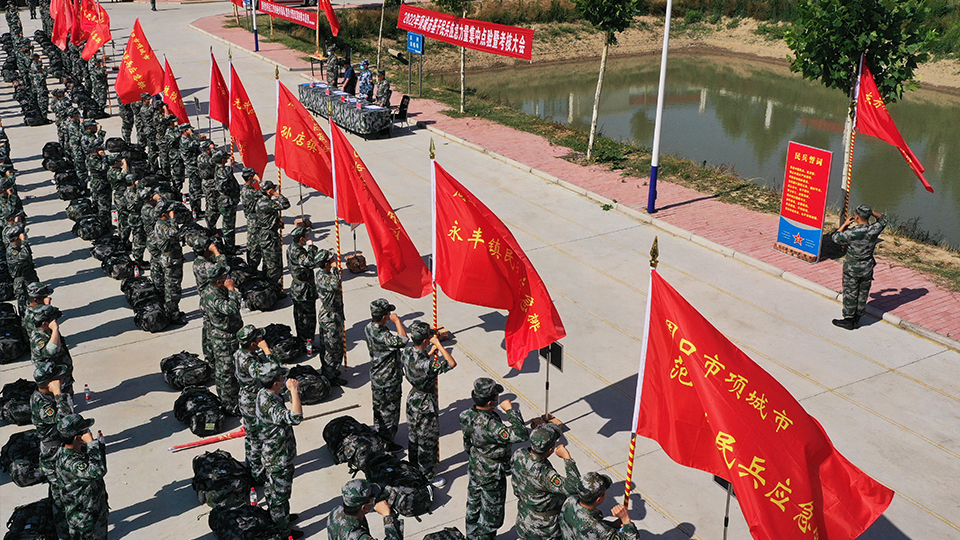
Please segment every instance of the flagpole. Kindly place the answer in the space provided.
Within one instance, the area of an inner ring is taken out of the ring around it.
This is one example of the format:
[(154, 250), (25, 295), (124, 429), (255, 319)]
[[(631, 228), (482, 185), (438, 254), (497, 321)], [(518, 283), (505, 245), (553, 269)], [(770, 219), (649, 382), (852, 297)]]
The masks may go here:
[[(432, 237), (431, 275), (432, 285), (432, 297), (433, 325), (434, 329), (439, 329), (438, 316), (438, 294), (436, 282), (437, 238), (437, 219), (436, 186), (435, 144), (431, 136), (429, 149), (430, 163), (431, 193)], [(439, 378), (435, 378), (435, 393), (439, 398)], [(440, 463), (440, 451), (438, 444), (437, 449), (437, 462)], [(435, 355), (439, 352), (440, 351), (435, 351)]]
[[(107, 92), (108, 105), (109, 109), (109, 113), (112, 117), (113, 114), (112, 105), (112, 99), (109, 92)], [(101, 51), (104, 63), (104, 70), (106, 70), (107, 62), (107, 56), (105, 50), (105, 48), (101, 47)], [(120, 104), (118, 100), (118, 108)]]
[(662, 127), (662, 119), (665, 94), (665, 84), (672, 6), (672, 0), (667, 0), (664, 28), (664, 35), (661, 59), (658, 94), (654, 132), (652, 147), (651, 168), (648, 191), (647, 213), (651, 214), (656, 212), (657, 182), (659, 163), (660, 136)]
[(635, 454), (636, 434), (639, 414), (641, 393), (643, 386), (643, 381), (649, 335), (653, 280), (653, 276), (656, 271), (659, 256), (658, 237), (655, 236), (650, 252), (650, 270), (645, 314), (640, 365), (638, 373), (637, 391), (636, 395), (631, 437), (628, 456), (627, 473), (625, 488), (624, 506), (629, 508)]
[[(233, 77), (232, 58), (232, 49), (228, 49), (228, 53), (230, 77), (230, 81), (228, 84), (228, 101), (231, 94), (232, 96), (232, 81)], [(232, 119), (232, 105), (228, 107), (228, 123), (226, 127), (225, 138), (225, 143), (227, 143), (226, 132), (229, 132), (229, 125)], [(231, 134), (229, 138), (230, 158), (234, 158), (234, 146), (232, 136)]]
[[(334, 223), (336, 234), (337, 268), (340, 273), (340, 292), (342, 297), (343, 291), (341, 257), (341, 238), (339, 224), (338, 191), (337, 186), (337, 177), (335, 159), (335, 153), (333, 141), (333, 131), (335, 127), (333, 120), (332, 101), (328, 101), (328, 117), (330, 124), (331, 142), (330, 146), (331, 150), (331, 166), (333, 189), (334, 212), (335, 216)], [(344, 325), (342, 333), (342, 339), (344, 355), (344, 367), (348, 367), (347, 363), (346, 348), (346, 330)]]
[(852, 176), (852, 166), (854, 151), (856, 132), (856, 121), (860, 81), (862, 73), (864, 58), (864, 54), (862, 54), (858, 66), (858, 72), (856, 82), (853, 88), (851, 99), (850, 107), (852, 114), (848, 114), (845, 124), (844, 135), (844, 143), (850, 142), (844, 145), (845, 158), (845, 162), (842, 174), (842, 187), (844, 194), (844, 201), (840, 216), (841, 225), (846, 219), (847, 211), (849, 207), (849, 199)]

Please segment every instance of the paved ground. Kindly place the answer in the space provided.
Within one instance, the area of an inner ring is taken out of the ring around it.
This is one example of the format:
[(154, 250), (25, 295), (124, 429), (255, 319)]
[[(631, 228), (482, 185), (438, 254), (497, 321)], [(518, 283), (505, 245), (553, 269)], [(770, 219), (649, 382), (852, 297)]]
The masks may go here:
[[(551, 374), (551, 410), (568, 425), (567, 440), (582, 471), (604, 469), (616, 479), (615, 493), (623, 488), (635, 380), (643, 323), (648, 249), (655, 235), (661, 239), (661, 274), (719, 328), (781, 382), (821, 422), (843, 455), (898, 493), (892, 505), (864, 537), (874, 539), (960, 539), (960, 383), (960, 353), (881, 320), (852, 333), (835, 328), (828, 321), (840, 311), (837, 302), (688, 237), (684, 232), (653, 227), (626, 211), (602, 211), (596, 201), (434, 132), (402, 129), (393, 139), (367, 141), (351, 138), (422, 253), (430, 246), (428, 140), (437, 140), (437, 160), (505, 220), (545, 280), (567, 328), (565, 371)], [(38, 155), (43, 142), (55, 139), (55, 127), (27, 128), (20, 123), (9, 85), (0, 85), (0, 106), (20, 175), (40, 277), (56, 287), (55, 302), (64, 312), (63, 327), (72, 347), (79, 385), (90, 384), (95, 399), (79, 411), (95, 418), (108, 443), (111, 538), (213, 538), (190, 484), (192, 459), (201, 449), (172, 454), (166, 448), (196, 439), (171, 414), (177, 394), (164, 383), (157, 367), (160, 358), (183, 349), (199, 352), (200, 324), (192, 273), (186, 268), (182, 307), (192, 319), (188, 326), (153, 335), (137, 331), (116, 282), (103, 275), (84, 241), (75, 238)], [(405, 519), (407, 539), (450, 525), (462, 527), (467, 476), (455, 415), (467, 407), (472, 379), (482, 375), (496, 377), (517, 399), (527, 419), (543, 412), (543, 364), (533, 356), (520, 372), (507, 368), (503, 346), (504, 312), (455, 303), (441, 296), (440, 319), (456, 335), (451, 349), (462, 365), (441, 379), (441, 472), (450, 484), (438, 493), (435, 511), (421, 520)], [(653, 441), (639, 440), (632, 514), (647, 538), (720, 538), (725, 494), (707, 474), (674, 465)], [(225, 4), (169, 6), (154, 14), (143, 4), (108, 4), (119, 48), (137, 15), (157, 53), (167, 54), (188, 104), (194, 95), (206, 104), (210, 45), (226, 71), (226, 46), (185, 26), (190, 21), (225, 11)], [(372, 298), (389, 297), (406, 321), (430, 316), (430, 299), (413, 300), (380, 290), (373, 273), (345, 276), (349, 386), (325, 403), (308, 407), (307, 415), (359, 403), (353, 412), (360, 421), (371, 422), (367, 356), (361, 334)], [(299, 452), (292, 504), (310, 538), (324, 538), (325, 518), (338, 503), (339, 487), (350, 478), (344, 466), (334, 466), (320, 436), (325, 418), (297, 428)], [(275, 118), (274, 67), (234, 47), (234, 62), (259, 115), (271, 150)], [(5, 522), (15, 506), (41, 498), (44, 487), (17, 488), (4, 474), (0, 478), (0, 522)], [(332, 203), (323, 196), (306, 194), (303, 210), (319, 225), (319, 240), (332, 244)], [(245, 323), (293, 322), (287, 302), (273, 312), (245, 314)], [(0, 367), (3, 383), (30, 376), (33, 368), (26, 361)], [(750, 537), (736, 503), (732, 504), (731, 538)], [(502, 538), (511, 540), (515, 503), (511, 496)], [(242, 440), (216, 446), (242, 456)], [(295, 73), (281, 72), (281, 80), (290, 87), (302, 80)], [(358, 249), (371, 253), (362, 227), (357, 234)], [(119, 133), (119, 119), (102, 122), (110, 135)], [(296, 200), (297, 186), (285, 178), (285, 194)], [(24, 428), (0, 426), (0, 440)], [(353, 247), (345, 228), (345, 251)], [(265, 177), (277, 174), (270, 164)]]

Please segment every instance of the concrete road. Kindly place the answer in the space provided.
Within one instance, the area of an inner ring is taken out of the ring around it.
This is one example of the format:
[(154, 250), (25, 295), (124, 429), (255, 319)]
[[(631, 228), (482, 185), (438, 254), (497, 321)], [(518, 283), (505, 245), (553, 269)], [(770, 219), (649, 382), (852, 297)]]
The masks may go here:
[[(660, 273), (716, 326), (774, 376), (820, 421), (844, 456), (898, 493), (889, 509), (864, 537), (874, 539), (960, 539), (960, 354), (876, 320), (851, 333), (830, 325), (840, 306), (800, 287), (773, 277), (749, 265), (601, 207), (590, 200), (430, 132), (403, 129), (392, 139), (366, 141), (350, 138), (423, 254), (430, 249), (429, 170), (428, 149), (431, 136), (437, 141), (437, 160), (507, 223), (545, 281), (567, 328), (564, 371), (551, 373), (551, 411), (570, 427), (565, 436), (582, 471), (605, 470), (616, 482), (611, 494), (622, 496), (645, 305), (649, 248), (655, 236), (660, 237)], [(79, 403), (78, 411), (96, 419), (108, 442), (111, 539), (213, 538), (206, 523), (208, 508), (200, 505), (190, 485), (192, 457), (218, 446), (242, 458), (242, 440), (174, 454), (166, 448), (196, 439), (171, 413), (177, 394), (159, 376), (159, 359), (181, 350), (200, 352), (198, 300), (189, 263), (185, 268), (183, 309), (190, 315), (189, 325), (153, 335), (137, 330), (116, 281), (105, 276), (89, 253), (89, 244), (75, 237), (39, 155), (42, 143), (56, 139), (55, 127), (24, 128), (8, 84), (0, 85), (0, 109), (10, 139), (29, 218), (29, 230), (40, 277), (55, 288), (54, 301), (64, 311), (63, 330), (71, 345), (79, 388), (88, 383), (94, 394), (91, 404)], [(442, 475), (448, 480), (431, 515), (404, 521), (407, 539), (451, 525), (463, 528), (467, 471), (456, 416), (469, 405), (469, 391), (476, 376), (494, 376), (515, 396), (526, 419), (544, 412), (544, 363), (531, 355), (520, 373), (507, 367), (503, 343), (504, 312), (456, 303), (440, 295), (440, 321), (455, 334), (450, 346), (461, 366), (440, 379)], [(676, 465), (650, 440), (638, 440), (632, 515), (647, 538), (721, 538), (725, 494), (707, 474)], [(185, 27), (193, 19), (227, 10), (228, 4), (168, 5), (155, 14), (142, 4), (104, 4), (112, 18), (119, 52), (137, 16), (157, 54), (167, 54), (188, 104), (197, 95), (206, 107), (210, 45), (226, 70), (226, 47)], [(306, 415), (359, 403), (352, 414), (363, 422), (371, 423), (367, 352), (362, 338), (370, 300), (384, 296), (397, 305), (405, 323), (431, 317), (431, 299), (408, 299), (380, 289), (372, 269), (366, 275), (345, 275), (349, 385), (324, 403), (307, 407)], [(344, 466), (334, 466), (321, 436), (326, 417), (297, 427), (299, 455), (291, 507), (310, 538), (325, 538), (325, 518), (339, 503), (339, 487), (351, 477)], [(270, 151), (275, 127), (275, 90), (273, 67), (234, 48), (234, 62), (259, 115)], [(304, 190), (303, 210), (318, 226), (317, 243), (333, 246), (332, 201)], [(0, 478), (0, 522), (5, 522), (16, 506), (42, 498), (46, 487), (17, 488), (4, 474)], [(293, 323), (289, 299), (273, 312), (244, 314), (247, 324)], [(33, 376), (29, 361), (0, 367), (3, 383)], [(730, 539), (750, 537), (735, 501), (731, 509)], [(501, 538), (514, 539), (515, 500), (511, 492)], [(284, 178), (284, 191), (295, 204), (284, 220), (292, 224), (300, 193), (295, 183)], [(363, 226), (357, 230), (357, 247), (374, 263)], [(119, 135), (119, 118), (102, 122), (110, 135)], [(0, 426), (0, 440), (26, 428)], [(285, 71), (280, 77), (290, 88), (302, 80)], [(343, 251), (353, 250), (353, 239), (343, 227)], [(375, 534), (383, 531), (378, 519), (370, 518)], [(277, 176), (272, 163), (264, 177)]]

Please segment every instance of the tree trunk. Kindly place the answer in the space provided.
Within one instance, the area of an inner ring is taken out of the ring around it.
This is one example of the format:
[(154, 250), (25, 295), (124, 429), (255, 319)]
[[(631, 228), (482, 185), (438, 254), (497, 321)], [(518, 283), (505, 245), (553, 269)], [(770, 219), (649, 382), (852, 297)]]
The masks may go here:
[(592, 159), (592, 152), (594, 144), (598, 118), (599, 101), (601, 96), (602, 85), (609, 46), (609, 39), (606, 40), (603, 48), (599, 73), (598, 80), (593, 107), (591, 124), (588, 143), (587, 156), (588, 161)]

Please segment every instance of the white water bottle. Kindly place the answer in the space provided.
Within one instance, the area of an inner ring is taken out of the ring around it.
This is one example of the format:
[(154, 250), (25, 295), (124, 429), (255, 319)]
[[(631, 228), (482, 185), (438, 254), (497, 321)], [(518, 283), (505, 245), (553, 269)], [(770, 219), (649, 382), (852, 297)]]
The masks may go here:
[(250, 491), (250, 495), (249, 497), (251, 506), (257, 506), (258, 497), (256, 491), (254, 487), (251, 487)]
[(134, 277), (138, 278), (142, 276), (141, 271), (139, 265), (134, 265)]
[(307, 339), (306, 342), (306, 351), (308, 355), (312, 355), (313, 354), (313, 350), (312, 339)]
[(114, 209), (115, 210), (111, 210), (111, 214), (112, 222), (113, 225), (118, 225), (118, 211)]
[(101, 444), (105, 444), (105, 438), (102, 432), (102, 430), (98, 430), (98, 440)]
[(85, 402), (88, 403), (91, 401), (92, 393), (87, 384), (84, 385)]

